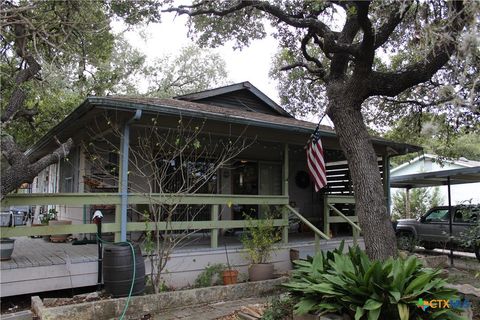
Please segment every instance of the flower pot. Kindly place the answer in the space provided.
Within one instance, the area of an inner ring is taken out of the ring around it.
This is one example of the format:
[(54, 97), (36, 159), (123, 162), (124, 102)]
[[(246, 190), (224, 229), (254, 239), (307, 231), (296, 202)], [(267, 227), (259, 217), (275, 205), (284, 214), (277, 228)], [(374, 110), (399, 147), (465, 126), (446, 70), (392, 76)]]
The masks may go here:
[(254, 264), (250, 265), (249, 270), (248, 268), (249, 280), (252, 281), (259, 281), (264, 280), (273, 279), (274, 269), (274, 265), (271, 263), (264, 263), (262, 264)]
[(14, 245), (15, 239), (3, 238), (1, 238), (0, 241), (0, 260), (7, 260), (11, 259), (11, 255), (12, 255), (14, 249)]
[[(53, 242), (65, 242), (68, 236), (68, 234), (59, 234), (55, 235), (51, 235), (50, 237), (50, 241)], [(68, 220), (50, 220), (49, 222), (49, 226), (64, 225), (71, 225), (72, 223), (72, 221)]]
[(238, 270), (234, 270), (230, 269), (228, 270), (224, 270), (222, 275), (223, 277), (224, 286), (225, 285), (235, 284), (237, 283), (238, 275)]

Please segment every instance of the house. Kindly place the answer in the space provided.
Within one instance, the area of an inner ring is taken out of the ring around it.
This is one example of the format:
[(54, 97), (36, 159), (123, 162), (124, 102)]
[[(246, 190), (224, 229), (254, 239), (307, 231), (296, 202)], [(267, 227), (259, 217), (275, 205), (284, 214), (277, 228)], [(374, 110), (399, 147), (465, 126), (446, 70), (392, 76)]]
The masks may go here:
[[(439, 156), (431, 154), (423, 154), (396, 167), (391, 170), (391, 177), (404, 176), (419, 173), (433, 172), (465, 168), (480, 167), (480, 161), (469, 160), (463, 157), (451, 160), (447, 159), (441, 159)], [(451, 186), (451, 192), (452, 204), (458, 204), (467, 202), (480, 203), (480, 183), (471, 183), (469, 184), (457, 184)], [(448, 193), (447, 186), (438, 186), (442, 202), (438, 205), (448, 205)], [(391, 194), (392, 196), (401, 190), (397, 188), (391, 188)]]
[[(33, 193), (27, 195), (17, 194), (7, 196), (4, 205), (33, 205), (37, 213), (46, 206), (56, 206), (60, 219), (73, 221), (71, 226), (2, 228), (3, 236), (19, 236), (69, 233), (82, 236), (96, 232), (96, 226), (90, 223), (94, 210), (101, 210), (104, 215), (103, 231), (114, 235), (114, 240), (137, 239), (147, 228), (167, 226), (145, 221), (142, 213), (157, 205), (184, 210), (185, 215), (172, 217), (171, 225), (176, 230), (197, 230), (208, 233), (208, 245), (191, 251), (179, 253), (169, 261), (170, 276), (179, 275), (176, 280), (186, 284), (209, 263), (224, 262), (224, 254), (218, 243), (227, 240), (222, 235), (245, 227), (244, 215), (248, 214), (255, 219), (273, 210), (279, 213), (273, 223), (282, 230), (283, 249), (277, 252), (274, 258), (277, 270), (287, 270), (290, 264), (288, 244), (296, 235), (289, 226), (293, 217), (300, 226), (301, 235), (318, 249), (320, 237), (358, 234), (357, 218), (354, 211), (353, 190), (348, 167), (333, 129), (325, 126), (320, 127), (327, 172), (328, 186), (316, 194), (307, 171), (305, 146), (317, 124), (296, 119), (247, 81), (235, 84), (169, 99), (121, 96), (87, 97), (85, 101), (26, 152), (34, 160), (57, 149), (54, 137), (61, 141), (73, 138), (75, 146), (68, 157), (41, 173), (33, 184)], [(384, 183), (385, 196), (388, 195), (389, 160), (391, 156), (420, 151), (419, 147), (373, 137), (373, 142)], [(80, 280), (74, 286), (91, 285), (96, 281), (94, 269), (88, 275), (81, 275), (81, 268), (58, 271)], [(187, 144), (185, 136), (192, 137), (186, 148), (195, 159), (186, 160), (177, 154), (169, 155), (181, 144)], [(239, 248), (233, 248), (231, 262), (245, 269), (247, 264), (241, 257)], [(150, 162), (142, 150), (157, 150), (164, 157)], [(17, 279), (23, 286), (32, 285), (32, 278)], [(237, 146), (228, 157), (222, 157), (232, 144)], [(195, 186), (195, 177), (206, 177), (204, 183)], [(154, 181), (161, 172), (166, 180), (160, 183)], [(52, 290), (49, 286), (44, 280), (42, 284), (44, 290)], [(12, 291), (21, 287), (11, 283)], [(190, 208), (196, 208), (196, 214), (191, 215)], [(60, 279), (55, 273), (50, 278)], [(64, 288), (71, 285), (65, 280)], [(173, 138), (170, 134), (177, 134), (183, 133)], [(164, 138), (154, 139), (157, 134)]]

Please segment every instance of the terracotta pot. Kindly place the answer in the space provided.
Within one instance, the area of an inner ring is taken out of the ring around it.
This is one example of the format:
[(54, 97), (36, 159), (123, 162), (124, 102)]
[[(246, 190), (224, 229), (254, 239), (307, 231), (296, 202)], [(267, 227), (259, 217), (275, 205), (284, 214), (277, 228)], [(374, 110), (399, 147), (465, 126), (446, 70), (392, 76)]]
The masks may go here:
[[(55, 242), (65, 242), (68, 236), (68, 234), (59, 234), (55, 235), (51, 235), (50, 237), (50, 241)], [(72, 221), (68, 220), (50, 220), (49, 222), (49, 226), (62, 225), (71, 225), (72, 223)]]
[(250, 265), (249, 270), (248, 268), (249, 280), (252, 281), (258, 281), (271, 279), (273, 278), (274, 270), (274, 265), (271, 263), (265, 263), (263, 264), (254, 264)]
[(238, 273), (239, 273), (238, 270), (234, 270), (230, 269), (228, 270), (224, 270), (222, 275), (223, 277), (223, 281), (224, 285), (236, 284), (237, 283)]
[(0, 260), (7, 260), (11, 259), (11, 255), (12, 255), (14, 249), (14, 245), (15, 239), (5, 238), (1, 238), (0, 241)]

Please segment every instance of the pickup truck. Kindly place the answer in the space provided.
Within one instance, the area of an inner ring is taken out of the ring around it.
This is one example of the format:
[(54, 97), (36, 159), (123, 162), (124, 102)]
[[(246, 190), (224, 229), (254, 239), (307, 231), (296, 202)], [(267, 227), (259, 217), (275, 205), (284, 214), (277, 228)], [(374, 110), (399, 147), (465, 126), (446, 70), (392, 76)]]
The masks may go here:
[[(424, 247), (425, 249), (430, 250), (437, 248), (450, 248), (449, 239), (449, 223), (450, 215), (448, 206), (433, 207), (425, 214), (418, 219), (399, 219), (395, 227), (399, 250), (405, 250), (412, 251), (417, 244)], [(478, 240), (475, 244), (469, 247), (465, 247), (461, 245), (460, 240), (461, 234), (478, 225), (480, 217), (480, 205), (459, 205), (452, 207), (452, 212), (454, 212), (452, 224), (452, 233), (453, 237), (452, 242), (453, 249), (460, 251), (474, 252), (480, 262), (480, 244)], [(476, 235), (480, 237), (480, 233)]]

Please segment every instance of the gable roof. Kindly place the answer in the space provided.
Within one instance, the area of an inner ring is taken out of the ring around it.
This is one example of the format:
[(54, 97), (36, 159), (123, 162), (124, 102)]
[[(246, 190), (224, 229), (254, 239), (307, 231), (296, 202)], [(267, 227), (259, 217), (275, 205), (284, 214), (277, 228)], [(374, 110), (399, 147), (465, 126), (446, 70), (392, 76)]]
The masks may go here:
[[(427, 159), (440, 162), (440, 158), (438, 155), (430, 154), (423, 154), (419, 156), (400, 165), (392, 169), (391, 168), (391, 173), (394, 173), (402, 169), (412, 165), (418, 162), (423, 161)], [(448, 160), (442, 160), (446, 163), (453, 164), (457, 165), (461, 167), (467, 168), (480, 166), (480, 162), (478, 161), (469, 160), (463, 157), (462, 157), (458, 159)]]
[[(264, 113), (276, 114), (287, 117), (292, 118), (294, 117), (253, 85), (249, 81), (238, 83), (221, 87), (183, 95), (174, 97), (174, 99), (205, 103), (224, 107), (239, 107), (242, 109), (252, 111), (262, 112), (262, 110), (258, 108), (254, 110), (251, 109), (251, 97), (256, 98), (262, 105), (266, 109)], [(243, 97), (238, 95), (236, 97), (235, 94), (243, 94)], [(250, 100), (247, 95), (251, 95)]]

